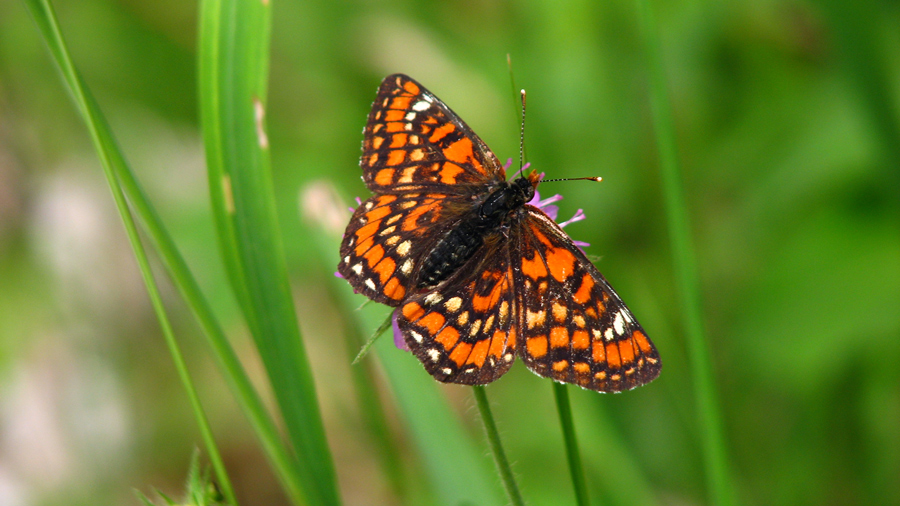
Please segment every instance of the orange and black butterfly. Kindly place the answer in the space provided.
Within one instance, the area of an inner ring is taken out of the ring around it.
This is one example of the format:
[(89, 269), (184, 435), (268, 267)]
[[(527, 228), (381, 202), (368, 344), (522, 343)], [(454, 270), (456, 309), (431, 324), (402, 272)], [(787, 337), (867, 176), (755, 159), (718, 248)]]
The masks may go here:
[(364, 182), (374, 195), (356, 208), (343, 238), (338, 271), (356, 290), (375, 301), (396, 307), (395, 322), (406, 343), (431, 375), (439, 381), (475, 385), (490, 383), (508, 371), (517, 355), (536, 374), (602, 392), (620, 392), (648, 383), (659, 375), (661, 364), (657, 351), (628, 308), (584, 254), (555, 221), (532, 203), (540, 177), (536, 172), (507, 181), (504, 167), (480, 138), (440, 100), (410, 77), (396, 73), (383, 80), (365, 128), (361, 164)]

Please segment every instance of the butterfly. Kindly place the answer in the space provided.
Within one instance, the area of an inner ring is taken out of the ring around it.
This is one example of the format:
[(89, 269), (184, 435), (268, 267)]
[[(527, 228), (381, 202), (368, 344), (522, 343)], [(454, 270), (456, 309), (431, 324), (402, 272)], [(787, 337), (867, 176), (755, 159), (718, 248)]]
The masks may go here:
[(377, 302), (395, 307), (395, 327), (431, 376), (442, 382), (476, 385), (492, 382), (509, 370), (517, 355), (535, 374), (601, 392), (620, 392), (648, 383), (659, 375), (661, 364), (656, 348), (619, 296), (561, 227), (538, 207), (531, 205), (541, 176), (534, 172), (507, 181), (505, 170), (491, 150), (447, 105), (410, 77), (398, 73), (384, 78), (366, 124), (360, 164), (365, 185), (375, 194), (355, 208), (342, 240), (338, 272), (356, 291)]

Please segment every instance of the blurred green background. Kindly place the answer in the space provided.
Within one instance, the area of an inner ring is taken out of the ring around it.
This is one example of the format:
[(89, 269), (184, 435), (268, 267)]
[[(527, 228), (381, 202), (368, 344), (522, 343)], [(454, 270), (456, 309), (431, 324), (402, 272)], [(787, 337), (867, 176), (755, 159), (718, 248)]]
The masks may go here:
[[(900, 504), (900, 29), (900, 5), (895, 2), (779, 1), (722, 3), (655, 2), (703, 293), (705, 317), (735, 487), (741, 504)], [(511, 54), (517, 86), (528, 89), (527, 154), (532, 165), (552, 178), (603, 175), (604, 183), (562, 183), (542, 187), (542, 193), (563, 193), (562, 220), (582, 207), (589, 218), (566, 229), (575, 238), (593, 244), (587, 251), (652, 336), (666, 364), (658, 381), (620, 396), (572, 390), (576, 425), (594, 504), (708, 504), (690, 372), (674, 280), (650, 108), (647, 62), (634, 2), (443, 1), (274, 2), (268, 126), (275, 184), (300, 323), (311, 361), (345, 504), (395, 504), (352, 390), (344, 333), (353, 326), (332, 296), (338, 242), (352, 197), (366, 195), (358, 167), (362, 127), (380, 80), (389, 73), (406, 72), (444, 100), (505, 160), (518, 154), (518, 127), (505, 55)], [(0, 505), (138, 504), (131, 491), (160, 488), (177, 497), (199, 434), (160, 333), (89, 137), (22, 2), (0, 0)], [(196, 77), (197, 4), (177, 1), (64, 0), (53, 2), (75, 62), (103, 108), (124, 150), (262, 389), (264, 379), (222, 270), (210, 210), (199, 125)], [(530, 505), (573, 502), (550, 384), (519, 365), (488, 389), (508, 455)], [(247, 424), (228, 393), (188, 311), (166, 284), (169, 307), (243, 505), (287, 504)], [(417, 479), (421, 458), (385, 385), (379, 384), (408, 480), (407, 504), (428, 504), (433, 485)], [(489, 460), (468, 388), (442, 385), (441, 389)], [(335, 248), (329, 256), (318, 246), (324, 229)]]

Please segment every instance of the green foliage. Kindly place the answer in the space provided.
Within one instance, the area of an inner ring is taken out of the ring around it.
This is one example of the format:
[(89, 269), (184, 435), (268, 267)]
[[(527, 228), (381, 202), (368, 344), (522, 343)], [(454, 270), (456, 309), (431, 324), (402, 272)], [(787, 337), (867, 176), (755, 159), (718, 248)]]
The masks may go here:
[[(900, 179), (899, 12), (886, 2), (651, 3), (661, 50), (656, 64), (648, 65), (641, 13), (636, 2), (237, 2), (251, 17), (203, 3), (90, 0), (53, 3), (72, 62), (106, 120), (83, 121), (84, 107), (68, 70), (60, 81), (58, 45), (37, 30), (28, 10), (44, 3), (0, 2), (0, 427), (0, 434), (26, 434), (18, 445), (3, 443), (0, 481), (41, 504), (130, 504), (132, 487), (158, 486), (179, 498), (189, 450), (202, 436), (169, 354), (104, 182), (91, 128), (107, 124), (131, 170), (114, 172), (146, 246), (159, 292), (241, 504), (499, 504), (505, 500), (468, 388), (436, 385), (413, 358), (382, 337), (357, 366), (348, 363), (389, 312), (376, 304), (366, 305), (333, 273), (347, 205), (368, 192), (358, 179), (359, 134), (380, 79), (391, 72), (407, 72), (445, 100), (504, 159), (518, 156), (518, 127), (510, 104), (506, 54), (511, 53), (517, 85), (528, 89), (527, 155), (549, 177), (604, 176), (601, 184), (557, 183), (540, 191), (565, 193), (561, 218), (581, 207), (589, 219), (568, 227), (638, 317), (663, 355), (662, 376), (649, 386), (614, 397), (568, 388), (588, 497), (602, 505), (711, 502), (707, 423), (696, 414), (698, 374), (667, 218), (671, 213), (660, 167), (667, 156), (679, 164), (684, 203), (674, 208), (689, 219), (700, 315), (709, 359), (705, 363), (735, 500), (738, 504), (898, 504), (900, 465)], [(486, 391), (513, 475), (528, 505), (576, 500), (551, 385), (518, 365)], [(654, 72), (669, 96), (674, 154), (661, 153), (653, 114)], [(259, 140), (252, 96), (263, 106), (268, 151), (248, 148)], [(221, 182), (229, 174), (236, 214), (229, 216)], [(234, 91), (214, 105), (200, 85)], [(216, 114), (225, 129), (210, 138), (209, 117)], [(204, 149), (231, 166), (202, 163)]]
[[(199, 451), (195, 451), (191, 460), (185, 485), (184, 499), (179, 502), (173, 500), (160, 491), (155, 490), (167, 506), (227, 506), (228, 504), (217, 486), (210, 478), (208, 471), (201, 471), (199, 461)], [(139, 499), (147, 506), (157, 506), (140, 491), (134, 491)]]

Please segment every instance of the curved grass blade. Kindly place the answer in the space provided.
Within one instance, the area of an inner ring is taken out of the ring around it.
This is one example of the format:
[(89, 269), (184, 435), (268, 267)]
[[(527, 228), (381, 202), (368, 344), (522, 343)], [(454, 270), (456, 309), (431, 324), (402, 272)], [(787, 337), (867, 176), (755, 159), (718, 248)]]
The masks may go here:
[[(277, 430), (250, 381), (183, 258), (142, 188), (127, 165), (101, 113), (86, 87), (81, 83), (65, 50), (59, 31), (48, 2), (39, 0), (26, 1), (53, 55), (60, 67), (79, 108), (85, 117), (92, 134), (103, 147), (97, 151), (105, 167), (109, 164), (171, 277), (175, 285), (195, 315), (212, 349), (227, 382), (261, 441), (263, 448), (290, 496), (299, 504), (300, 492), (294, 466), (284, 447), (280, 444)], [(215, 465), (218, 476), (224, 468), (220, 465)]]
[(204, 0), (201, 5), (200, 70), (201, 115), (208, 167), (211, 197), (223, 255), (233, 289), (244, 314), (270, 381), (293, 449), (304, 502), (313, 505), (338, 505), (339, 501), (334, 468), (319, 410), (313, 378), (300, 334), (289, 286), (281, 236), (278, 228), (271, 176), (268, 143), (264, 127), (271, 15), (269, 3), (232, 0)]
[(183, 386), (187, 393), (223, 494), (230, 504), (237, 505), (233, 489), (210, 428), (209, 423), (191, 379), (179, 347), (176, 341), (169, 321), (145, 251), (141, 242), (137, 228), (116, 173), (128, 171), (126, 163), (97, 104), (81, 79), (69, 56), (50, 2), (33, 0), (26, 2), (58, 65), (87, 126), (100, 159), (117, 207), (135, 255), (153, 307)]

